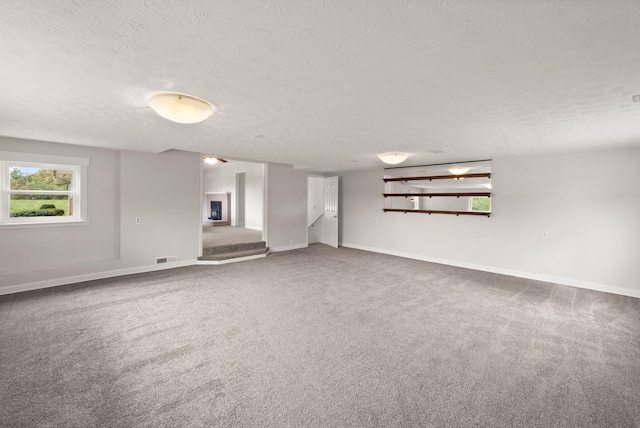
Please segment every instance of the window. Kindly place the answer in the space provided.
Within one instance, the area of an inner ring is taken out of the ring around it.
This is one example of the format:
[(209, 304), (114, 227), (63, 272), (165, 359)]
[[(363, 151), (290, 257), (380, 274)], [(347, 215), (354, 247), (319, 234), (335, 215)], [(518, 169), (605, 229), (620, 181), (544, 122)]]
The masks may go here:
[(46, 155), (40, 155), (0, 152), (0, 225), (15, 225), (72, 222), (78, 222), (86, 220), (86, 205), (83, 185), (88, 163), (87, 159), (74, 158)]
[(491, 210), (491, 201), (489, 197), (472, 197), (471, 200), (471, 211), (477, 211), (490, 212)]

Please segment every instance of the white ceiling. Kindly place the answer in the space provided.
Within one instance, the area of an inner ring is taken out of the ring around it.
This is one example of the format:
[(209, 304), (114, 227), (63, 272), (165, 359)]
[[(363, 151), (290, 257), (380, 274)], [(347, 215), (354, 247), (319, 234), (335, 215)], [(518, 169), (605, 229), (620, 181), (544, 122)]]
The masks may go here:
[[(0, 135), (84, 145), (155, 152), (181, 149), (246, 160), (281, 162), (322, 171), (340, 171), (381, 166), (375, 155), (387, 151), (411, 152), (408, 165), (607, 148), (640, 146), (640, 103), (632, 103), (632, 96), (640, 93), (640, 0), (456, 0), (279, 0), (98, 0), (3, 0), (0, 4)], [(159, 117), (146, 104), (152, 94), (166, 91), (180, 92), (207, 99), (220, 109), (210, 119), (195, 125), (175, 124)]]

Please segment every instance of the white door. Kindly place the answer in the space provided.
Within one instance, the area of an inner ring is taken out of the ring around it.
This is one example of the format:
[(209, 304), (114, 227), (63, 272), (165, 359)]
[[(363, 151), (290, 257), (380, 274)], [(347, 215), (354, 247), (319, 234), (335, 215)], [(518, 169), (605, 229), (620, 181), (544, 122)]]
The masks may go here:
[(324, 242), (328, 245), (338, 248), (338, 210), (339, 188), (339, 181), (337, 176), (325, 178), (324, 183)]

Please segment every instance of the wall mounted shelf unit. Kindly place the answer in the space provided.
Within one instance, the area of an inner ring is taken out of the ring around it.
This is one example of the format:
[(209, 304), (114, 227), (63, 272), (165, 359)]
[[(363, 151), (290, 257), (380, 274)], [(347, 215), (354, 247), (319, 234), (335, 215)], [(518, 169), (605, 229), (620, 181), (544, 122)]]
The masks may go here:
[(485, 216), (490, 217), (491, 213), (485, 212), (455, 211), (433, 210), (414, 210), (394, 209), (384, 208), (383, 211), (386, 212), (393, 212), (414, 213), (422, 213), (431, 215), (432, 214), (452, 214), (457, 216), (462, 215)]
[(385, 198), (390, 197), (430, 197), (461, 197), (490, 197), (492, 193), (488, 192), (458, 192), (454, 193), (384, 193), (383, 195)]
[[(384, 212), (392, 212), (434, 214), (466, 215), (491, 217), (491, 160), (443, 164), (412, 167), (386, 168), (383, 180), (385, 184), (385, 190), (383, 194), (385, 201)], [(455, 174), (450, 171), (459, 172), (461, 168), (465, 173)]]
[(407, 177), (385, 178), (382, 180), (385, 182), (397, 182), (420, 181), (445, 180), (457, 179), (458, 180), (466, 178), (491, 178), (491, 173), (475, 173), (473, 174), (447, 175), (425, 176)]

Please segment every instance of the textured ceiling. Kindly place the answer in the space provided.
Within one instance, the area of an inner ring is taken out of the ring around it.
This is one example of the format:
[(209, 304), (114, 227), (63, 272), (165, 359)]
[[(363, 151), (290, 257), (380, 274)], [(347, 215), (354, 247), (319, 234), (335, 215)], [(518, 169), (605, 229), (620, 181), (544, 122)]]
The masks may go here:
[[(375, 154), (387, 151), (411, 152), (407, 165), (619, 147), (640, 146), (640, 103), (632, 103), (632, 95), (640, 94), (640, 0), (618, 0), (475, 0), (327, 0), (323, 1), (195, 0), (3, 0), (0, 4), (0, 135), (102, 147), (156, 152), (181, 149), (246, 160), (281, 162), (321, 171), (340, 171), (380, 166)], [(219, 108), (215, 115), (200, 124), (182, 125), (163, 120), (146, 105), (151, 94), (165, 91), (181, 92), (209, 100)]]

